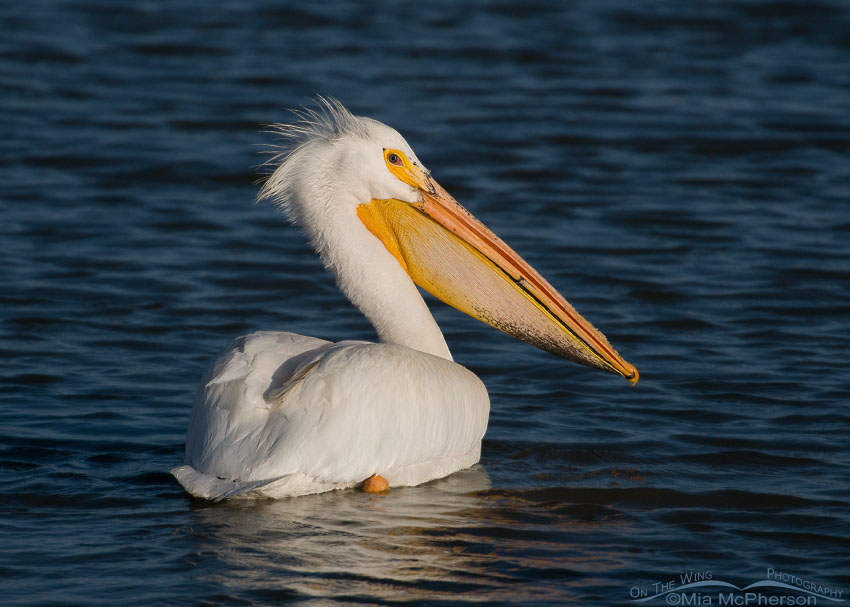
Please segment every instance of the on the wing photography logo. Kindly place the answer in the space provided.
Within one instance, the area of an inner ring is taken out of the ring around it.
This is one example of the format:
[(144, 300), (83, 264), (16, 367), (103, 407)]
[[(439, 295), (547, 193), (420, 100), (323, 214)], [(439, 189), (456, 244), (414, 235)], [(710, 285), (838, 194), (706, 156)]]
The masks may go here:
[(755, 606), (822, 605), (846, 602), (842, 589), (831, 587), (795, 574), (767, 567), (765, 579), (741, 586), (715, 578), (711, 571), (690, 571), (679, 574), (679, 579), (652, 582), (646, 587), (633, 586), (628, 591), (633, 603), (640, 603), (656, 601), (670, 605), (695, 606), (711, 605), (730, 606)]

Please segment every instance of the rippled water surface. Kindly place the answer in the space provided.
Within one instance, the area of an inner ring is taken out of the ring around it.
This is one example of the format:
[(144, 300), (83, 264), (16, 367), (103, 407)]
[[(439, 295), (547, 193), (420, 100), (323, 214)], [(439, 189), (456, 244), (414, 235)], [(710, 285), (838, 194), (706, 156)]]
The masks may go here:
[[(2, 425), (0, 429), (0, 603), (7, 605), (383, 605), (409, 602), (426, 605), (602, 605), (631, 603), (630, 592), (698, 570), (743, 588), (775, 568), (850, 594), (850, 364), (850, 8), (846, 2), (499, 2), (459, 3), (115, 2), (79, 1), (0, 4), (0, 280)], [(316, 93), (336, 96), (353, 110), (397, 127), (444, 186), (547, 276), (642, 371), (639, 386), (553, 358), (435, 302), (434, 312), (457, 360), (481, 376), (491, 392), (492, 412), (480, 465), (442, 480), (378, 497), (347, 491), (287, 500), (210, 503), (189, 499), (167, 471), (180, 463), (191, 401), (205, 364), (233, 338), (256, 329), (288, 330), (333, 339), (374, 339), (372, 329), (342, 297), (299, 235), (267, 204), (253, 205), (266, 123), (290, 119), (285, 109), (305, 104)]]

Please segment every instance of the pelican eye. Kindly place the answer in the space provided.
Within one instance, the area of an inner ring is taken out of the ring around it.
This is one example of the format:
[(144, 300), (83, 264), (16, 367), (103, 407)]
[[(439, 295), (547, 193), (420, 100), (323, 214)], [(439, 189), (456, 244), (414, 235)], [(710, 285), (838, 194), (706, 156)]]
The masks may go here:
[(387, 161), (391, 164), (398, 166), (402, 166), (403, 164), (402, 160), (398, 154), (394, 153), (389, 153), (387, 156)]

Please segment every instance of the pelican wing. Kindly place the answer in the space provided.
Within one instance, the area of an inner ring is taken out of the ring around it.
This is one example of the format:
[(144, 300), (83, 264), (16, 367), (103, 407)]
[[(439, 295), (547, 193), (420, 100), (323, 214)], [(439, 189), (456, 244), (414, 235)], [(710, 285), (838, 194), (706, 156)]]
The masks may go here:
[(294, 343), (292, 333), (262, 333), (242, 338), (211, 366), (210, 378), (200, 390), (193, 411), (185, 464), (173, 472), (192, 494), (216, 500), (246, 493), (272, 496), (297, 495), (353, 486), (378, 472), (394, 486), (420, 484), (477, 462), (489, 412), (489, 400), (483, 384), (468, 370), (447, 360), (397, 345), (356, 342), (331, 343), (315, 340)]

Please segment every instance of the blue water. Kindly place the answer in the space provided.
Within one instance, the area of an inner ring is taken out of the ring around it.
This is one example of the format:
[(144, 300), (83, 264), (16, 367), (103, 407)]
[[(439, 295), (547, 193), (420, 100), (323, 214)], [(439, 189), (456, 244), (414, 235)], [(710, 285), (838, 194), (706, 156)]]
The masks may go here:
[[(698, 570), (743, 588), (774, 568), (850, 594), (850, 16), (847, 2), (645, 2), (378, 2), (362, 7), (346, 3), (79, 1), (0, 4), (0, 349), (0, 539), (0, 605), (461, 605), (631, 605), (630, 592)], [(378, 118), (401, 131), (441, 184), (539, 269), (642, 372), (639, 384), (561, 361), (430, 300), (456, 359), (482, 377), (491, 392), (492, 412), (480, 466), (440, 481), (375, 497), (349, 491), (287, 500), (211, 504), (189, 498), (167, 471), (180, 462), (191, 402), (205, 364), (232, 339), (253, 330), (286, 330), (333, 339), (374, 339), (373, 330), (339, 293), (299, 235), (267, 204), (253, 205), (263, 146), (272, 142), (261, 125), (282, 120), (316, 93), (337, 96), (356, 113)]]

